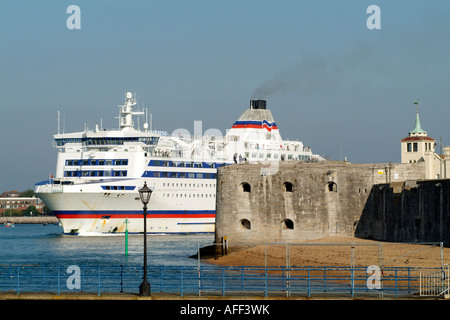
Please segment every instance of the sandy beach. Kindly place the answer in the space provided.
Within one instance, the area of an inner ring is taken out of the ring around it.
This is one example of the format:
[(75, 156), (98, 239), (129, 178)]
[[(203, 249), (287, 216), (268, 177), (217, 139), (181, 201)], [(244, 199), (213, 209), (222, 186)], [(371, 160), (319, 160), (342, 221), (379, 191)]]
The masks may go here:
[[(222, 265), (239, 266), (243, 265), (250, 266), (350, 266), (363, 266), (376, 265), (386, 267), (408, 267), (437, 268), (450, 263), (450, 247), (441, 249), (439, 243), (418, 244), (414, 243), (398, 243), (386, 242), (350, 237), (328, 237), (315, 240), (279, 245), (273, 244), (249, 246), (234, 246), (230, 244), (228, 248), (228, 254), (205, 259), (207, 263)], [(443, 257), (441, 260), (441, 250)]]

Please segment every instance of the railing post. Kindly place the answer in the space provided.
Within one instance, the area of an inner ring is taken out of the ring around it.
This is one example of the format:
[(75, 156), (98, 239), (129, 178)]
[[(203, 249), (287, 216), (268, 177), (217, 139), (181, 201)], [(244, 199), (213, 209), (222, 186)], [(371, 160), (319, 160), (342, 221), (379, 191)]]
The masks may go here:
[(311, 297), (311, 289), (310, 284), (311, 286), (310, 279), (310, 268), (308, 268), (308, 297)]
[(199, 266), (198, 271), (198, 296), (200, 297), (202, 294), (202, 287), (203, 271), (203, 267), (201, 266)]
[(397, 289), (398, 289), (397, 282), (398, 278), (397, 280), (397, 267), (395, 270), (395, 298), (399, 297), (398, 296)]
[(245, 267), (241, 266), (241, 291), (243, 291), (244, 287), (244, 268)]
[(222, 266), (222, 295), (225, 296), (225, 270)]
[(350, 285), (351, 296), (353, 299), (354, 295), (354, 270), (352, 266), (351, 268), (351, 287)]
[(290, 266), (286, 267), (286, 272), (284, 266), (283, 268), (283, 274), (282, 276), (284, 281), (283, 282), (283, 289), (286, 289), (286, 296), (289, 297), (290, 297)]
[(411, 283), (410, 285), (411, 276), (410, 271), (411, 267), (408, 267), (408, 294), (412, 293), (411, 292)]
[(45, 269), (43, 268), (46, 268), (42, 266), (41, 269), (41, 279), (42, 277), (41, 281), (42, 279), (41, 286), (41, 291), (44, 291), (44, 280), (45, 276), (44, 278)]
[(180, 275), (181, 279), (180, 283), (181, 283), (180, 295), (183, 296), (183, 279), (184, 281), (183, 276), (183, 266), (181, 266)]
[(265, 287), (264, 289), (265, 297), (267, 297), (267, 293), (268, 287), (267, 289), (268, 284), (267, 273), (267, 266), (265, 269)]
[(9, 265), (9, 291), (13, 290), (12, 289), (12, 267), (13, 266)]
[(100, 266), (98, 266), (98, 296), (100, 296), (101, 286), (101, 282), (100, 278), (101, 272)]
[(164, 292), (163, 285), (164, 287), (164, 270), (165, 270), (163, 265), (159, 268), (161, 268), (160, 277), (160, 288), (161, 292)]
[(57, 295), (61, 294), (60, 293), (60, 267), (57, 267)]
[(421, 271), (419, 271), (420, 278), (418, 279), (420, 280), (419, 285), (419, 291), (421, 296), (422, 296), (423, 290), (424, 280), (423, 276), (423, 272)]
[[(449, 271), (449, 267), (447, 264), (447, 274), (444, 273), (444, 286), (446, 286), (446, 290), (447, 294), (450, 294), (450, 282)], [(445, 292), (444, 293), (445, 295)]]
[(123, 293), (123, 265), (120, 265), (120, 292)]
[(20, 268), (21, 267), (17, 266), (17, 294), (19, 294), (20, 290)]

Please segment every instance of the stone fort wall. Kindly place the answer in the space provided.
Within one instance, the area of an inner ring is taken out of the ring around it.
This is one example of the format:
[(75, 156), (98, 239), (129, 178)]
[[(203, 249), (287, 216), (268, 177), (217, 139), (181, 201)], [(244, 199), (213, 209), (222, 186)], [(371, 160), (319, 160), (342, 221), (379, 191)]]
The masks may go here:
[(295, 162), (280, 162), (278, 170), (275, 174), (266, 174), (262, 164), (233, 165), (220, 168), (218, 174), (215, 242), (221, 242), (225, 235), (230, 243), (294, 242), (329, 236), (353, 236), (391, 241), (442, 241), (450, 242), (446, 234), (450, 231), (449, 204), (449, 182), (445, 180), (425, 180), (425, 164), (420, 162), (409, 164), (353, 164), (344, 162), (305, 163)]
[(440, 180), (413, 180), (396, 183), (374, 185), (365, 207), (362, 212), (359, 222), (355, 231), (356, 236), (365, 238), (369, 237), (374, 239), (395, 242), (443, 242), (450, 245), (450, 178)]

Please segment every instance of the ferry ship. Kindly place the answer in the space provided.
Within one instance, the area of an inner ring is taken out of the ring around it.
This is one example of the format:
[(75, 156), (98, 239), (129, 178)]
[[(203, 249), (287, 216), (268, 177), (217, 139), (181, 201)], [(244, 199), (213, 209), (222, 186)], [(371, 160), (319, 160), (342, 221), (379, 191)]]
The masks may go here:
[(203, 134), (191, 136), (187, 130), (177, 129), (170, 135), (165, 132), (152, 130), (147, 121), (141, 129), (134, 121), (146, 113), (137, 109), (136, 95), (126, 91), (124, 104), (119, 107), (119, 129), (107, 130), (96, 125), (95, 129), (71, 133), (57, 133), (54, 137), (54, 147), (58, 150), (55, 176), (35, 185), (35, 193), (59, 219), (65, 233), (79, 235), (122, 233), (143, 233), (143, 209), (138, 190), (146, 183), (153, 192), (148, 206), (147, 233), (214, 233), (215, 216), (217, 167), (234, 164), (262, 162), (270, 164), (280, 161), (322, 161), (322, 157), (315, 155), (301, 141), (284, 141), (270, 111), (266, 107), (266, 100), (250, 100), (250, 107), (245, 110), (223, 137), (219, 130), (208, 130)]

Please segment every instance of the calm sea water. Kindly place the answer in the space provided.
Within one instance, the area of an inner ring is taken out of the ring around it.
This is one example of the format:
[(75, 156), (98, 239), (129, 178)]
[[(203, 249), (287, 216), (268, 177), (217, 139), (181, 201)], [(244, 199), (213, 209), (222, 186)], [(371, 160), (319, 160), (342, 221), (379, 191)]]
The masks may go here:
[[(14, 228), (10, 228), (0, 225), (0, 265), (20, 265), (61, 266), (75, 265), (84, 266), (109, 266), (128, 265), (132, 266), (141, 265), (143, 260), (143, 235), (128, 235), (128, 256), (125, 255), (125, 235), (97, 236), (73, 236), (63, 234), (62, 226), (54, 225), (26, 224), (16, 224)], [(191, 235), (147, 235), (148, 253), (148, 265), (164, 265), (168, 266), (179, 265), (193, 266), (198, 264), (197, 260), (188, 257), (197, 253), (198, 246), (203, 247), (213, 243), (214, 235), (210, 234), (195, 234)]]

